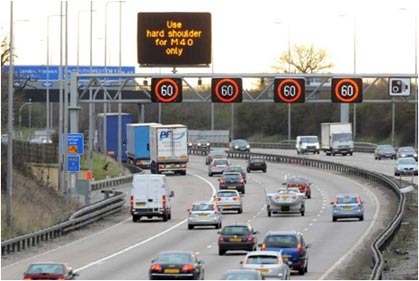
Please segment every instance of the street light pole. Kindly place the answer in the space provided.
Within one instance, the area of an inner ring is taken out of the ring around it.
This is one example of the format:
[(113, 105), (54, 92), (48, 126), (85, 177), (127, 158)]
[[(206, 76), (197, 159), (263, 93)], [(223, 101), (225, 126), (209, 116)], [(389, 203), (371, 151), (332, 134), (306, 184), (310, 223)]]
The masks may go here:
[(31, 99), (30, 98), (28, 102), (26, 102), (20, 106), (19, 111), (19, 128), (22, 128), (21, 121), (22, 123), (21, 113), (24, 106), (28, 105), (32, 105)]
[(13, 41), (13, 0), (10, 3), (10, 30), (9, 53), (10, 57), (9, 58), (8, 95), (8, 138), (7, 161), (7, 187), (6, 210), (6, 222), (11, 229), (12, 225), (12, 201), (13, 179), (13, 155), (12, 157), (13, 149), (13, 86), (13, 76), (14, 72), (13, 57), (13, 48), (14, 50)]

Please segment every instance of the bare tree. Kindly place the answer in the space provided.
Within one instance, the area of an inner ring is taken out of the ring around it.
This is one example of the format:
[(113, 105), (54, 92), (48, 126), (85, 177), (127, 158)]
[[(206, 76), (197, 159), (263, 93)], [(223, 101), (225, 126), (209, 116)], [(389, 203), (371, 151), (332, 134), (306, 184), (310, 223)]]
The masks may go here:
[(1, 47), (2, 51), (1, 56), (1, 66), (5, 65), (9, 60), (10, 56), (9, 41), (7, 37), (4, 37), (3, 41), (2, 39)]
[(325, 49), (319, 49), (315, 48), (314, 43), (309, 46), (303, 45), (295, 45), (290, 52), (287, 51), (283, 52), (279, 59), (278, 65), (272, 67), (275, 72), (292, 73), (318, 73), (326, 71), (335, 66), (328, 59), (328, 55)]

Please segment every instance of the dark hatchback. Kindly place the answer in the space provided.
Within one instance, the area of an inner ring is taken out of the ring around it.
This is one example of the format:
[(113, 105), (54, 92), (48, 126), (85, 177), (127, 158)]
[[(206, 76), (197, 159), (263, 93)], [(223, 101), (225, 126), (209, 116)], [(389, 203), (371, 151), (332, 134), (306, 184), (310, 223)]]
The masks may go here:
[(197, 256), (193, 253), (189, 251), (167, 251), (165, 252), (161, 252), (152, 262), (149, 272), (149, 277), (151, 280), (160, 279), (182, 279), (203, 280), (205, 271), (204, 267), (204, 263), (202, 260), (198, 260)]
[(260, 170), (266, 173), (267, 169), (267, 165), (265, 160), (261, 158), (250, 158), (247, 162), (247, 172), (249, 173), (252, 171), (256, 171)]
[(73, 271), (71, 267), (64, 263), (32, 263), (28, 268), (24, 274), (23, 280), (71, 280), (80, 275)]
[(254, 230), (252, 226), (248, 224), (235, 224), (233, 225), (229, 225), (224, 227), (222, 231), (218, 232), (219, 236), (218, 242), (219, 250), (219, 255), (223, 255), (229, 250), (236, 250), (253, 251), (257, 250), (257, 238), (256, 234), (259, 234), (259, 232)]
[(283, 256), (284, 262), (293, 270), (297, 270), (300, 275), (304, 275), (307, 271), (308, 267), (308, 255), (307, 250), (310, 246), (310, 244), (306, 244), (302, 234), (295, 231), (269, 231), (266, 235), (261, 245), (258, 245), (261, 247), (260, 251), (281, 251)]
[(219, 189), (221, 190), (230, 189), (237, 190), (237, 191), (242, 193), (243, 195), (245, 192), (245, 183), (240, 173), (236, 172), (232, 173), (223, 173), (220, 179), (219, 180)]
[(374, 153), (375, 160), (380, 160), (383, 158), (397, 159), (396, 158), (396, 151), (392, 145), (378, 145), (375, 150)]

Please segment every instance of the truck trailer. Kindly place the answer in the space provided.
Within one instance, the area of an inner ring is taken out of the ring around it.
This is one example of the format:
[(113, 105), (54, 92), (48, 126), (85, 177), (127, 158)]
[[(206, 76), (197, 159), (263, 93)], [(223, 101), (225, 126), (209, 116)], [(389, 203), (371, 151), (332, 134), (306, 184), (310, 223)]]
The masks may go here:
[(165, 172), (169, 172), (178, 173), (182, 175), (186, 175), (186, 171), (188, 159), (187, 136), (187, 126), (178, 124), (176, 125), (156, 125), (150, 126), (150, 161), (151, 159), (150, 168), (152, 174), (159, 174)]
[(132, 123), (127, 125), (127, 153), (128, 163), (135, 165), (141, 168), (150, 168), (150, 126), (159, 125), (158, 123)]
[[(127, 161), (126, 146), (126, 141), (127, 137), (126, 130), (126, 126), (128, 123), (132, 123), (132, 118), (131, 114), (127, 113), (121, 113), (121, 140), (118, 141), (118, 125), (119, 113), (108, 113), (105, 115), (102, 113), (97, 115), (96, 126), (97, 133), (96, 146), (97, 151), (101, 152), (105, 152), (104, 145), (104, 138), (106, 138), (106, 154), (113, 158), (117, 159), (119, 155), (118, 154), (118, 145), (122, 146), (121, 150), (122, 154), (121, 161)], [(106, 127), (104, 127), (105, 119), (106, 117)]]
[(347, 155), (348, 154), (352, 156), (354, 147), (352, 135), (352, 123), (335, 123), (321, 123), (321, 148), (327, 155), (331, 155), (335, 156), (337, 154)]

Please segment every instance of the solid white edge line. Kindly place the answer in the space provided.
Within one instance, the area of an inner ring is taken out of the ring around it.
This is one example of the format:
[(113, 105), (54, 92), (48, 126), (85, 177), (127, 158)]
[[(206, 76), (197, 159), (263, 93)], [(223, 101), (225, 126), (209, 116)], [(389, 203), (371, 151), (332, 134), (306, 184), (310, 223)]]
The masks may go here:
[[(108, 256), (90, 263), (82, 267), (78, 268), (73, 271), (78, 272), (110, 259), (117, 256), (129, 251), (137, 247), (145, 244), (171, 231), (175, 229), (187, 221), (187, 219), (183, 220), (177, 224), (163, 231), (140, 242), (126, 248)], [(216, 190), (212, 183), (207, 180), (201, 176), (190, 173), (189, 174), (198, 178), (206, 182), (211, 188), (213, 193), (211, 199), (215, 196)]]
[(320, 275), (319, 280), (324, 280), (331, 272), (335, 271), (338, 266), (355, 251), (359, 248), (360, 244), (364, 242), (364, 240), (369, 234), (371, 232), (377, 221), (377, 218), (380, 212), (380, 205), (377, 197), (366, 187), (360, 183), (345, 177), (346, 180), (350, 181), (364, 189), (374, 201), (374, 202), (377, 207), (376, 207), (374, 215), (372, 219), (372, 222), (367, 229), (360, 238), (355, 245), (353, 245), (349, 251), (344, 255), (330, 268), (321, 276)]

